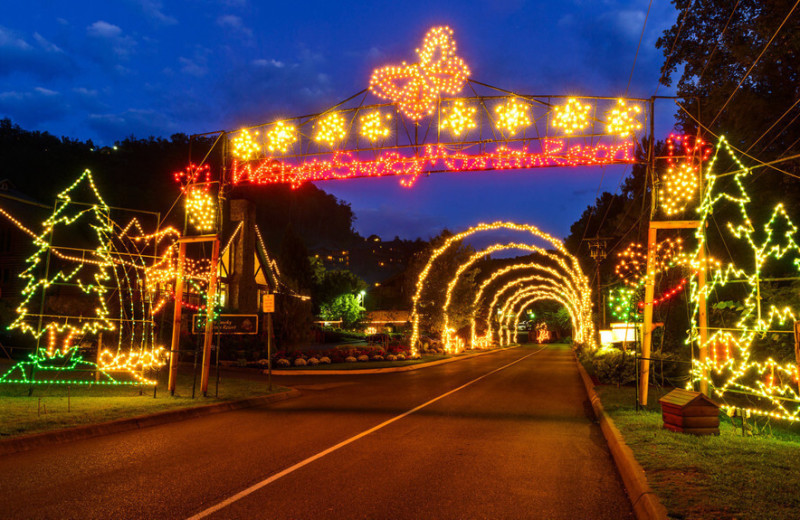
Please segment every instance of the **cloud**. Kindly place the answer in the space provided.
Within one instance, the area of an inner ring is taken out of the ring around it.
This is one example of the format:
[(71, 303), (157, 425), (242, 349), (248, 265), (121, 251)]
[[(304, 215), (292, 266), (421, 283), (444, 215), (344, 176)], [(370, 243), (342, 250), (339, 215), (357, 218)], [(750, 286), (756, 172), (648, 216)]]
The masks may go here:
[(242, 18), (238, 16), (229, 14), (218, 17), (216, 21), (217, 25), (238, 35), (243, 36), (249, 39), (253, 37), (253, 31), (244, 25)]
[(106, 40), (108, 45), (96, 46), (92, 46), (94, 56), (105, 62), (108, 58), (108, 48), (118, 58), (127, 59), (133, 52), (137, 42), (130, 36), (123, 34), (123, 30), (118, 26), (102, 20), (98, 20), (86, 28), (88, 37), (98, 40)]
[(282, 68), (286, 65), (282, 62), (274, 59), (256, 59), (252, 62), (255, 67), (271, 67)]
[(181, 130), (176, 122), (166, 112), (152, 109), (137, 109), (131, 108), (124, 111), (115, 113), (92, 113), (87, 118), (87, 125), (105, 139), (110, 140), (117, 140), (132, 135), (141, 138), (149, 136), (157, 136), (170, 135)]
[(171, 16), (164, 14), (162, 2), (155, 0), (132, 0), (134, 4), (140, 8), (147, 17), (159, 24), (164, 25), (174, 25), (178, 23), (177, 19)]
[(47, 40), (38, 33), (34, 33), (31, 42), (22, 34), (0, 25), (0, 76), (21, 72), (41, 79), (49, 81), (56, 77), (72, 75), (74, 66), (72, 59), (60, 48)]
[(180, 57), (179, 61), (181, 65), (181, 72), (192, 76), (199, 77), (203, 77), (208, 73), (208, 69), (206, 65), (204, 60), (201, 62), (190, 59), (184, 57)]
[(54, 90), (42, 87), (35, 87), (31, 89), (0, 92), (0, 113), (9, 117), (23, 127), (37, 127), (42, 123), (60, 119), (70, 112), (70, 105), (64, 101), (62, 94)]
[(89, 36), (103, 38), (114, 39), (120, 37), (122, 33), (122, 29), (118, 26), (101, 20), (95, 22), (87, 28), (87, 33)]

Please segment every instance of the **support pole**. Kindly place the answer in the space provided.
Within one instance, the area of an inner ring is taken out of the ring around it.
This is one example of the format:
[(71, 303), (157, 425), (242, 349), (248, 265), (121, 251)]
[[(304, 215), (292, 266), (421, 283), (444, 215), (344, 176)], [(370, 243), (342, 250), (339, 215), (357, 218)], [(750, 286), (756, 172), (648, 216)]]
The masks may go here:
[(180, 242), (179, 247), (178, 270), (176, 278), (175, 290), (172, 339), (170, 351), (170, 363), (168, 383), (168, 389), (171, 395), (175, 393), (177, 374), (178, 352), (180, 343), (181, 321), (183, 290), (183, 279), (184, 263), (186, 248), (185, 242)]
[(649, 369), (653, 327), (652, 322), (655, 279), (655, 255), (657, 228), (651, 225), (648, 229), (648, 246), (645, 285), (644, 309), (642, 339), (642, 358), (640, 362), (639, 397), (639, 403), (643, 406), (647, 405), (648, 395)]
[(707, 358), (708, 326), (706, 295), (706, 274), (707, 260), (705, 250), (705, 244), (701, 244), (699, 256), (700, 264), (700, 270), (698, 273), (698, 302), (699, 310), (698, 314), (699, 328), (699, 342), (698, 349), (699, 359), (702, 369), (702, 378), (700, 382), (700, 392), (708, 396), (708, 386), (706, 362)]
[(204, 339), (203, 350), (203, 356), (201, 382), (201, 391), (204, 397), (207, 395), (209, 381), (211, 358), (211, 347), (213, 336), (213, 319), (214, 304), (216, 297), (217, 281), (217, 277), (220, 243), (217, 237), (213, 242), (209, 284), (206, 304), (207, 308), (206, 317), (207, 315)]

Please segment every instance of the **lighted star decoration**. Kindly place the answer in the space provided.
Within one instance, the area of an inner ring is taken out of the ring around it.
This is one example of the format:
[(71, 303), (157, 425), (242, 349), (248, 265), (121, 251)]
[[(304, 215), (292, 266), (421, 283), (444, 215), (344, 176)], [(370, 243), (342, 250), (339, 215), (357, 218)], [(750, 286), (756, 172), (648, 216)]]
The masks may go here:
[(505, 102), (495, 107), (495, 111), (498, 117), (496, 124), (498, 129), (507, 131), (510, 135), (514, 135), (520, 130), (530, 125), (531, 123), (528, 113), (530, 106), (525, 103), (520, 101), (516, 98), (511, 98)]
[(455, 100), (452, 104), (444, 113), (440, 125), (441, 130), (449, 128), (454, 135), (459, 136), (463, 133), (477, 127), (474, 119), (477, 109), (473, 106), (466, 106), (463, 100)]
[(384, 66), (373, 71), (369, 87), (372, 92), (379, 97), (392, 100), (409, 119), (418, 120), (435, 113), (437, 97), (443, 93), (454, 95), (461, 91), (470, 73), (469, 69), (462, 59), (456, 55), (456, 46), (452, 29), (446, 26), (440, 26), (430, 29), (423, 40), (422, 47), (415, 50), (419, 58), (419, 63)]
[[(702, 139), (671, 134), (667, 140), (668, 152), (668, 168), (662, 179), (662, 185), (659, 191), (659, 197), (662, 208), (667, 215), (674, 215), (685, 210), (690, 202), (696, 197), (699, 187), (700, 163), (708, 158), (711, 150)], [(681, 154), (676, 156), (676, 149)]]
[(360, 117), (360, 135), (371, 142), (374, 142), (380, 139), (388, 137), (390, 135), (390, 131), (389, 127), (384, 125), (384, 118), (387, 122), (391, 120), (391, 114), (382, 115), (381, 111), (375, 110)]
[(563, 129), (565, 134), (570, 135), (585, 128), (589, 125), (589, 113), (591, 109), (591, 104), (582, 104), (575, 98), (569, 98), (564, 106), (554, 106), (554, 115), (552, 125), (553, 127)]
[(216, 222), (216, 206), (214, 198), (205, 186), (189, 186), (185, 192), (185, 207), (190, 223), (202, 232), (214, 231)]
[(292, 125), (279, 120), (267, 133), (267, 150), (273, 153), (275, 152), (286, 153), (291, 145), (297, 140), (297, 133), (296, 128)]
[(254, 137), (258, 135), (257, 131), (251, 135), (249, 131), (243, 128), (239, 133), (231, 142), (233, 148), (232, 151), (233, 155), (239, 159), (245, 161), (249, 160), (259, 153), (260, 149), (259, 145), (255, 142)]
[(622, 138), (628, 137), (643, 127), (637, 118), (642, 109), (637, 105), (628, 106), (624, 99), (618, 99), (616, 107), (607, 112), (607, 132), (610, 134), (615, 134)]
[(316, 131), (314, 137), (315, 142), (320, 143), (324, 143), (330, 146), (334, 146), (344, 139), (346, 135), (346, 123), (344, 117), (337, 113), (331, 113), (318, 120), (315, 126)]

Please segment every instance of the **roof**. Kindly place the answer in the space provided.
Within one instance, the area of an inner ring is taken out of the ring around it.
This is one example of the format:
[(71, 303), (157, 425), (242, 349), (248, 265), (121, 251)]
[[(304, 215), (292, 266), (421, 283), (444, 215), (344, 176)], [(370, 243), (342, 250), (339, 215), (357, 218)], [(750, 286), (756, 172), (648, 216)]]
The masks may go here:
[(674, 406), (680, 408), (684, 408), (690, 405), (701, 406), (712, 406), (719, 409), (719, 405), (700, 392), (686, 390), (676, 388), (664, 396), (659, 401), (659, 403)]

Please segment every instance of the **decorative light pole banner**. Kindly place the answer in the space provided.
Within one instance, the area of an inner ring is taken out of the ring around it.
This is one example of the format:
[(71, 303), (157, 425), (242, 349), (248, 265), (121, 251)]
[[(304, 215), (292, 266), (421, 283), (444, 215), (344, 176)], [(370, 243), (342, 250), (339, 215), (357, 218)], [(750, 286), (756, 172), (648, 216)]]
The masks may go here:
[[(279, 120), (226, 134), (226, 183), (289, 183), (295, 188), (304, 182), (359, 177), (406, 176), (400, 183), (410, 187), (419, 175), (437, 172), (460, 172), (635, 163), (634, 146), (649, 117), (647, 100), (604, 97), (537, 96), (516, 94), (469, 79), (470, 69), (457, 52), (453, 31), (448, 27), (433, 27), (423, 39), (414, 62), (383, 66), (373, 71), (367, 88), (322, 113)], [(370, 94), (382, 100), (379, 104), (365, 103)], [(468, 96), (455, 97), (466, 91)]]

